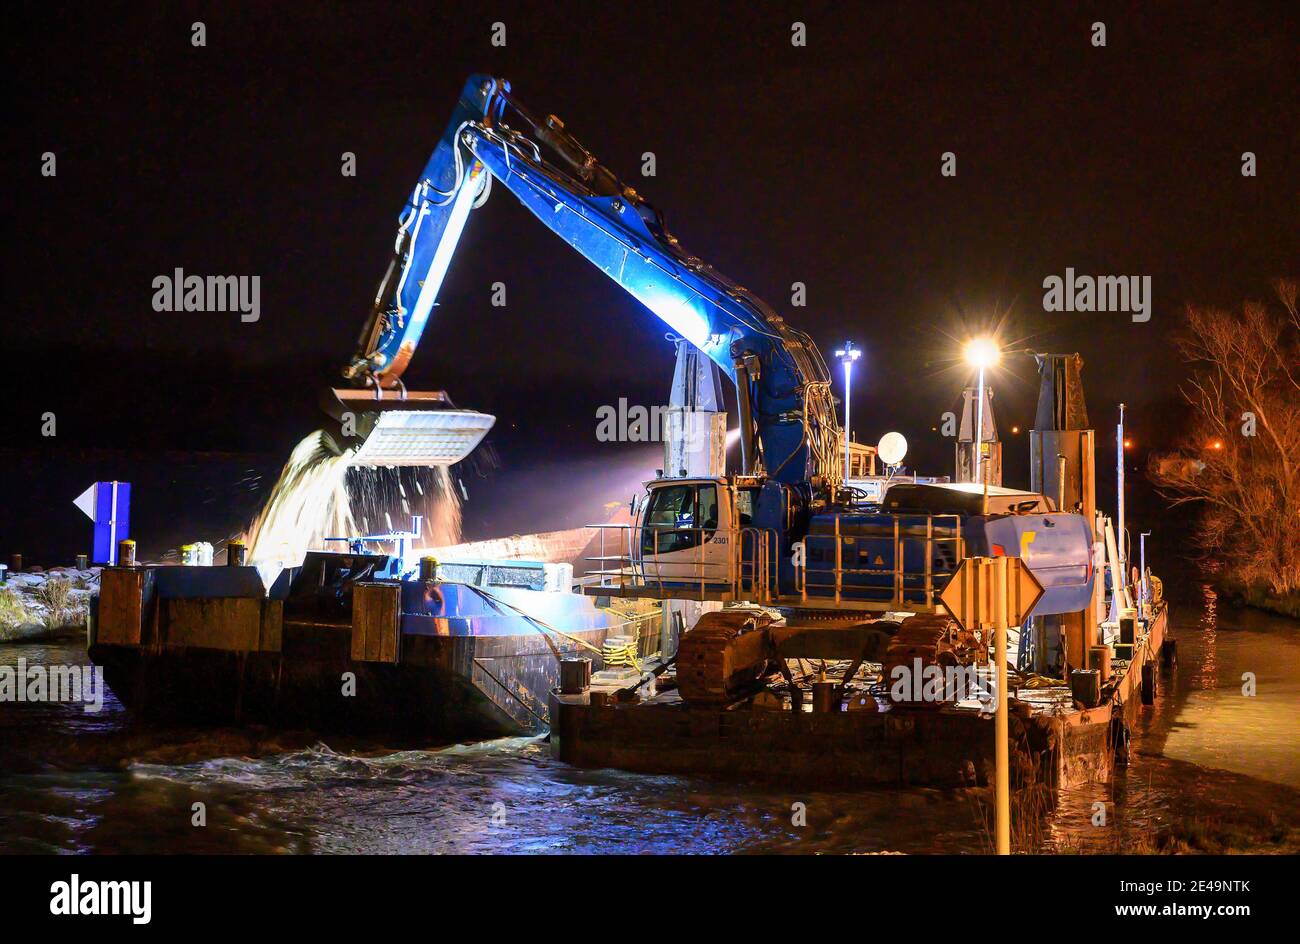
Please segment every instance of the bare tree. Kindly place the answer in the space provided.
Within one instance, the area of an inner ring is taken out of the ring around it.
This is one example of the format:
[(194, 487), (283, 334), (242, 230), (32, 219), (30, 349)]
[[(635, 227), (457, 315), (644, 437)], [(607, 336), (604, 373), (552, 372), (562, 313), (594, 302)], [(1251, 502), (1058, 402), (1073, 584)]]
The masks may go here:
[(1192, 365), (1194, 372), (1181, 391), (1192, 408), (1192, 421), (1175, 452), (1153, 457), (1150, 472), (1157, 489), (1175, 504), (1199, 502), (1205, 506), (1199, 546), (1223, 559), (1230, 576), (1248, 585), (1259, 586), (1276, 595), (1300, 590), (1300, 312), (1297, 308), (1297, 283), (1279, 280), (1274, 286), (1283, 311), (1260, 302), (1244, 302), (1239, 313), (1212, 308), (1187, 307), (1187, 331), (1175, 340), (1180, 351)]

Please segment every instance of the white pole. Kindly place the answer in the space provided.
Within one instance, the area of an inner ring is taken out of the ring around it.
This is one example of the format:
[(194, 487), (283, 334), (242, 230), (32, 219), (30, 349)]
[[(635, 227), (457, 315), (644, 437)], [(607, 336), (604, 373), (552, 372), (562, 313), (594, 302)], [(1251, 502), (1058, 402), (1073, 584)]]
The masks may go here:
[(996, 777), (995, 782), (996, 814), (996, 854), (1010, 856), (1009, 763), (1009, 734), (1007, 688), (1008, 576), (1008, 560), (1004, 555), (992, 559), (994, 574), (994, 617), (997, 706), (995, 728), (996, 743), (995, 748)]
[(1139, 603), (1147, 603), (1149, 596), (1147, 574), (1145, 562), (1145, 540), (1152, 532), (1142, 532), (1140, 535), (1140, 566)]
[(975, 435), (975, 450), (976, 454), (975, 477), (975, 482), (984, 482), (983, 475), (982, 433), (985, 395), (984, 391), (985, 379), (985, 368), (980, 365), (978, 379), (978, 394), (977, 415)]
[(845, 454), (845, 470), (844, 477), (846, 486), (850, 476), (850, 415), (851, 381), (852, 359), (847, 356), (844, 360), (845, 386), (845, 427), (844, 432)]
[(1119, 403), (1119, 423), (1117, 427), (1117, 533), (1119, 573), (1116, 583), (1116, 591), (1120, 591), (1127, 586), (1128, 578), (1127, 572), (1128, 552), (1126, 541), (1125, 512), (1124, 437), (1124, 416), (1125, 404)]
[[(115, 479), (111, 484), (110, 532), (109, 563), (114, 566), (118, 563), (117, 556), (118, 552), (117, 533), (118, 484)], [(96, 489), (96, 502), (97, 500), (97, 487)]]

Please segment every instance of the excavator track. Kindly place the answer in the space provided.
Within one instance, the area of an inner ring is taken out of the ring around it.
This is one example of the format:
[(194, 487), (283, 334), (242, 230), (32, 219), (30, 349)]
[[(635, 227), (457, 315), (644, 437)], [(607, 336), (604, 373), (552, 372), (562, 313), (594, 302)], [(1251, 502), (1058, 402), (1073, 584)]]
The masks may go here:
[(692, 704), (727, 704), (746, 696), (761, 687), (771, 659), (772, 645), (766, 629), (773, 621), (771, 614), (763, 610), (728, 609), (705, 613), (681, 638), (676, 659), (677, 684), (682, 700)]
[(921, 699), (922, 686), (917, 678), (909, 688), (912, 698), (895, 698), (893, 686), (889, 685), (894, 668), (901, 666), (909, 672), (915, 672), (918, 659), (922, 671), (933, 664), (942, 667), (974, 664), (985, 661), (981, 642), (976, 633), (963, 628), (947, 614), (921, 614), (903, 620), (891, 642), (882, 662), (882, 675), (893, 703), (903, 706), (922, 708), (940, 708), (944, 702)]
[[(682, 699), (691, 704), (720, 705), (733, 703), (759, 690), (779, 657), (770, 628), (775, 621), (770, 611), (758, 609), (728, 609), (705, 614), (681, 639), (677, 657), (677, 683)], [(945, 667), (980, 663), (986, 660), (980, 638), (945, 614), (921, 614), (901, 620), (882, 654), (860, 654), (853, 667), (855, 671), (862, 659), (880, 659), (887, 688), (897, 666), (916, 673), (918, 661), (922, 672), (931, 665)], [(893, 699), (898, 706), (939, 708), (944, 702), (921, 698), (922, 687), (918, 678), (910, 688), (913, 697)]]

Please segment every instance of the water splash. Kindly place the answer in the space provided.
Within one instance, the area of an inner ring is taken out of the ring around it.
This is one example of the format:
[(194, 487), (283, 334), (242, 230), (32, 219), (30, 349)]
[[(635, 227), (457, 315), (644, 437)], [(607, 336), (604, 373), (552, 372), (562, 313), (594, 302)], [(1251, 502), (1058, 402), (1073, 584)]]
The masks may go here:
[(323, 431), (317, 430), (305, 437), (293, 450), (263, 509), (244, 535), (250, 563), (280, 562), (287, 566), (300, 564), (307, 550), (326, 548), (326, 538), (344, 536), (357, 533), (345, 484), (351, 450), (339, 452)]
[(459, 491), (448, 467), (397, 467), (393, 468), (357, 467), (350, 470), (347, 476), (347, 491), (354, 516), (358, 522), (368, 522), (369, 532), (410, 529), (412, 516), (419, 515), (422, 519), (420, 537), (413, 542), (414, 548), (440, 547), (459, 543), (461, 539), (462, 515)]
[(353, 537), (367, 533), (409, 529), (413, 514), (422, 516), (421, 535), (413, 543), (416, 548), (458, 544), (461, 539), (461, 511), (459, 494), (448, 467), (350, 468), (349, 464), (355, 449), (339, 450), (327, 434), (318, 429), (304, 438), (292, 452), (263, 509), (243, 535), (250, 564), (280, 563), (287, 567), (300, 564), (308, 550), (344, 550), (343, 546), (330, 538)]

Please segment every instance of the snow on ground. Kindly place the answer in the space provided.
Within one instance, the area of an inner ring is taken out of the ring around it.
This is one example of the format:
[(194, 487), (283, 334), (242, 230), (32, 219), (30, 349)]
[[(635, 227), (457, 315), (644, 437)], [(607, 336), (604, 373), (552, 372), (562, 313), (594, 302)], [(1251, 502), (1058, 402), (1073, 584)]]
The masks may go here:
[(0, 643), (31, 640), (85, 630), (90, 597), (98, 590), (100, 567), (81, 570), (69, 567), (42, 572), (6, 573), (7, 580), (0, 585)]

